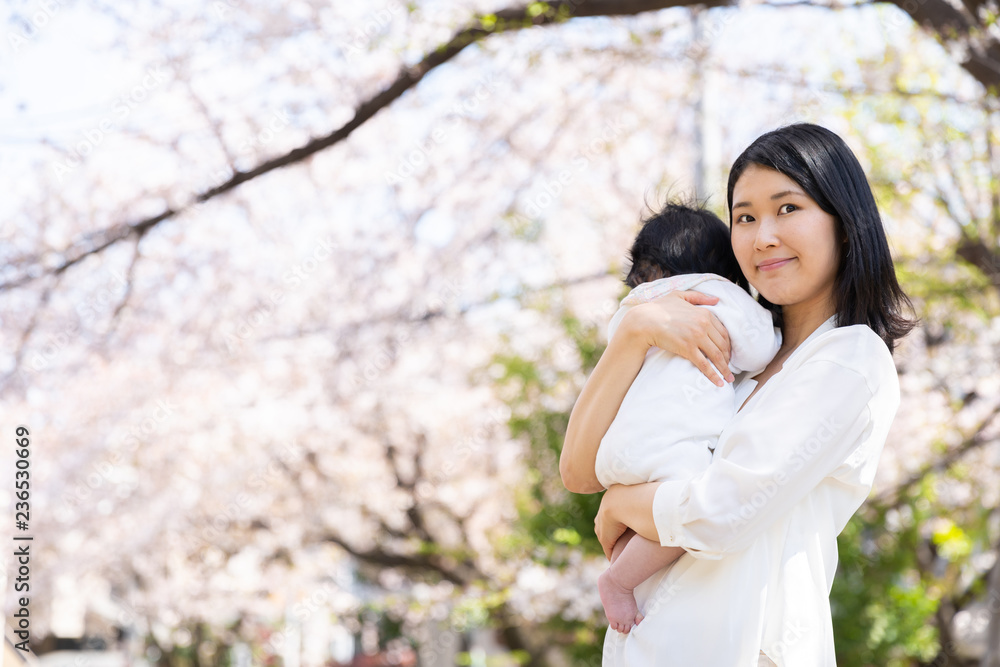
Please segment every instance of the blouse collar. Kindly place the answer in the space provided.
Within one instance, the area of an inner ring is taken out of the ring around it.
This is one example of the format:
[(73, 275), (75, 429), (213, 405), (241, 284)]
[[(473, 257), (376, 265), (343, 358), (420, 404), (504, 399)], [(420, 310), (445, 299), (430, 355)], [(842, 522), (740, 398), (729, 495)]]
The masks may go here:
[[(744, 375), (737, 381), (736, 388), (736, 405), (740, 406), (737, 411), (737, 415), (743, 412), (744, 404), (749, 396), (757, 385), (757, 381), (752, 378), (764, 371), (762, 369), (750, 375), (749, 373)], [(837, 327), (837, 315), (835, 314), (826, 320), (809, 335), (783, 363), (783, 369), (788, 365), (789, 361), (795, 357), (803, 347), (813, 339)]]
[(795, 350), (785, 361), (783, 365), (787, 363), (798, 354), (799, 351), (808, 345), (811, 341), (827, 332), (837, 328), (837, 315), (834, 314), (815, 329), (808, 337), (799, 344)]

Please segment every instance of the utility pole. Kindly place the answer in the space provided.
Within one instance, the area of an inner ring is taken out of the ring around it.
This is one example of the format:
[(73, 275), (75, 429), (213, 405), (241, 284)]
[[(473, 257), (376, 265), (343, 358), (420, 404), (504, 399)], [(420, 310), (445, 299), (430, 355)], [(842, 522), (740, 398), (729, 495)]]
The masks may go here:
[(695, 136), (694, 140), (695, 150), (695, 196), (699, 201), (707, 197), (706, 180), (705, 135), (706, 114), (705, 103), (705, 65), (708, 48), (703, 29), (703, 10), (699, 7), (691, 8), (692, 33), (691, 56), (694, 70), (692, 78), (695, 97), (694, 114)]
[(986, 606), (989, 618), (986, 636), (986, 649), (980, 667), (1000, 667), (1000, 540), (998, 540), (996, 548), (996, 558), (990, 575), (986, 599)]
[(708, 10), (694, 7), (691, 11), (692, 23), (692, 42), (690, 50), (693, 71), (692, 76), (694, 100), (695, 195), (701, 201), (721, 191), (722, 185), (718, 160), (721, 153), (721, 142), (716, 105), (717, 86), (715, 81), (716, 77), (712, 63), (712, 40), (717, 32), (709, 22)]

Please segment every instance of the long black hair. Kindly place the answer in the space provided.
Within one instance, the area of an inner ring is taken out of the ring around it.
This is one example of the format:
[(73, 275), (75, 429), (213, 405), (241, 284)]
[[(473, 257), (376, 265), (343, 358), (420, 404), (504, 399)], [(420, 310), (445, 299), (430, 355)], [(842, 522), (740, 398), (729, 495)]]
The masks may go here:
[(730, 280), (749, 292), (748, 284), (735, 257), (725, 223), (716, 215), (699, 204), (674, 201), (665, 204), (660, 211), (645, 220), (629, 252), (631, 267), (625, 281), (628, 286), (633, 288), (642, 283), (674, 275), (694, 273), (714, 273)]
[[(834, 288), (838, 327), (864, 323), (881, 337), (892, 353), (895, 341), (908, 334), (917, 322), (903, 314), (904, 306), (912, 312), (912, 304), (898, 283), (881, 218), (869, 183), (857, 158), (843, 140), (830, 130), (813, 124), (802, 123), (786, 126), (760, 136), (735, 161), (729, 175), (727, 197), (731, 230), (734, 186), (743, 173), (750, 165), (758, 165), (776, 170), (794, 181), (827, 213), (835, 218), (840, 235), (846, 239)], [(760, 296), (760, 302), (775, 314), (780, 323), (781, 308)]]

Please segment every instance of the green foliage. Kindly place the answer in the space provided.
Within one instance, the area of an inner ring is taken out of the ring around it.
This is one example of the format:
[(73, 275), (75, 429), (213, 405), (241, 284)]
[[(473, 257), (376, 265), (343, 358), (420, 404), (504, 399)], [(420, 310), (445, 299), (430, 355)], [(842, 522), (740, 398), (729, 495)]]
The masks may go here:
[(831, 601), (837, 650), (837, 664), (846, 667), (873, 665), (900, 667), (911, 665), (913, 659), (931, 660), (939, 649), (937, 633), (931, 622), (939, 601), (934, 583), (921, 575), (916, 559), (920, 541), (919, 526), (916, 522), (907, 524), (895, 532), (888, 530), (884, 512), (863, 511), (854, 516), (839, 538), (839, 566), (831, 594)]
[(985, 322), (991, 317), (993, 308), (990, 297), (990, 281), (979, 268), (962, 262), (951, 253), (946, 253), (919, 258), (900, 258), (896, 265), (897, 277), (909, 296), (913, 299), (937, 306), (941, 313), (935, 317), (939, 324), (947, 328), (955, 325), (955, 316), (964, 313), (973, 313)]
[(941, 601), (946, 598), (958, 609), (964, 601), (981, 595), (985, 589), (985, 577), (979, 577), (970, 585), (963, 584), (963, 578), (974, 571), (971, 560), (973, 555), (991, 549), (990, 523), (991, 510), (975, 502), (966, 507), (945, 506), (935, 490), (945, 477), (961, 477), (961, 468), (944, 475), (929, 475), (890, 507), (865, 506), (850, 522), (839, 538), (840, 564), (831, 595), (839, 666), (852, 667), (872, 665), (904, 667), (933, 661), (942, 649), (935, 620)]
[[(597, 326), (585, 324), (570, 314), (560, 318), (568, 343), (578, 362), (573, 370), (557, 370), (549, 355), (537, 360), (510, 354), (497, 354), (493, 362), (503, 368), (497, 383), (507, 396), (511, 411), (509, 426), (512, 437), (523, 439), (528, 446), (528, 473), (517, 498), (519, 516), (514, 533), (500, 549), (528, 555), (537, 562), (549, 567), (564, 567), (573, 551), (595, 556), (604, 554), (593, 530), (593, 522), (600, 504), (600, 494), (576, 494), (566, 491), (559, 476), (558, 463), (571, 407), (550, 400), (559, 387), (569, 384), (577, 395), (583, 377), (593, 369), (605, 348)], [(555, 617), (546, 622), (544, 631), (564, 645), (571, 664), (599, 664), (604, 630), (597, 622), (583, 622)]]
[[(870, 165), (868, 173), (885, 219), (898, 230), (893, 240), (899, 282), (914, 301), (933, 360), (936, 346), (974, 346), (976, 334), (969, 332), (970, 314), (985, 323), (998, 317), (998, 294), (990, 278), (1000, 247), (997, 243), (997, 175), (1000, 171), (995, 148), (997, 109), (995, 103), (969, 104), (935, 92), (939, 82), (916, 55), (903, 53), (887, 56), (880, 69), (900, 91), (922, 91), (904, 95), (879, 94), (851, 102), (845, 114), (858, 133), (865, 152), (858, 156)], [(981, 489), (972, 483), (966, 492), (939, 497), (938, 488), (969, 485), (968, 472), (960, 461), (926, 477), (889, 506), (864, 506), (840, 537), (840, 566), (832, 593), (839, 666), (953, 664), (941, 644), (952, 610), (960, 610), (985, 593), (985, 577), (972, 563), (976, 555), (992, 549), (997, 534), (990, 522), (997, 508), (983, 506)], [(967, 402), (983, 400), (954, 390), (956, 372), (917, 366), (911, 370), (936, 376), (942, 394), (955, 416), (945, 427), (954, 437)], [(930, 462), (955, 449), (955, 438), (930, 443), (925, 453)], [(982, 243), (981, 253), (960, 253), (961, 237)], [(955, 499), (968, 494), (965, 506)], [(974, 434), (968, 430), (961, 438), (968, 440)]]
[[(562, 449), (571, 406), (546, 407), (541, 399), (552, 394), (559, 383), (579, 379), (579, 372), (553, 371), (548, 359), (531, 360), (515, 355), (499, 354), (493, 360), (504, 369), (498, 381), (509, 397), (511, 416), (508, 425), (513, 438), (522, 438), (529, 445), (529, 470), (524, 488), (518, 499), (520, 519), (518, 524), (529, 544), (534, 545), (535, 556), (548, 565), (557, 565), (565, 560), (567, 549), (582, 549), (585, 553), (602, 554), (602, 550), (593, 532), (593, 520), (600, 503), (600, 496), (596, 494), (583, 495), (570, 493), (563, 488), (558, 469), (558, 459)], [(577, 318), (567, 315), (560, 320), (585, 374), (594, 367), (604, 349), (596, 326), (585, 326)]]

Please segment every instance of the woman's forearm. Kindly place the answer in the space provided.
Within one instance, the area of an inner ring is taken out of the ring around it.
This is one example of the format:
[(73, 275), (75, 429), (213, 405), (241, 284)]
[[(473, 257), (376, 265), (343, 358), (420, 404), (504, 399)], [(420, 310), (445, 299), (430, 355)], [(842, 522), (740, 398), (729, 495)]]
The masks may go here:
[(604, 490), (595, 473), (595, 460), (600, 443), (618, 412), (623, 399), (641, 367), (649, 345), (623, 321), (585, 384), (571, 413), (560, 459), (560, 474), (567, 489), (576, 493), (592, 493)]
[(626, 394), (642, 365), (648, 347), (624, 319), (584, 386), (570, 416), (560, 460), (560, 474), (567, 489), (576, 493), (593, 493), (603, 490), (603, 485), (598, 481), (595, 470), (596, 455), (602, 440), (614, 419)]
[(654, 482), (634, 485), (614, 485), (614, 492), (609, 500), (611, 517), (626, 525), (639, 535), (654, 542), (660, 543), (659, 535), (654, 521), (653, 508), (653, 500), (660, 483)]
[(615, 334), (585, 385), (571, 413), (560, 461), (560, 473), (566, 489), (578, 493), (594, 493), (603, 489), (595, 473), (596, 454), (603, 438), (614, 419), (628, 390), (639, 371), (650, 347), (657, 347), (685, 358), (693, 363), (713, 382), (722, 385), (715, 368), (729, 381), (733, 379), (728, 367), (730, 349), (727, 331), (709, 310), (695, 307), (699, 305), (715, 305), (719, 298), (697, 292), (675, 292), (651, 302), (635, 306), (625, 314)]
[(653, 513), (653, 501), (660, 483), (652, 482), (634, 485), (612, 485), (604, 495), (595, 522), (595, 532), (609, 558), (614, 545), (626, 528), (630, 528), (640, 536), (657, 543), (661, 544)]

